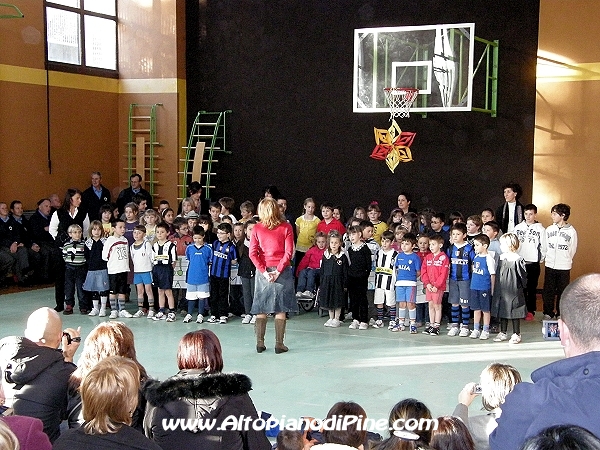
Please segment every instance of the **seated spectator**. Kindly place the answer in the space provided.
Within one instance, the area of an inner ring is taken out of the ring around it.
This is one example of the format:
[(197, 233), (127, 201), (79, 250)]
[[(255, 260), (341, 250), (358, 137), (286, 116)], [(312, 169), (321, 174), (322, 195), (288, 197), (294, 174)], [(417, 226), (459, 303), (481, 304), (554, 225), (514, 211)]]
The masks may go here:
[(307, 450), (313, 446), (313, 442), (308, 440), (306, 436), (306, 429), (304, 432), (296, 430), (289, 430), (285, 429), (280, 431), (277, 435), (276, 442), (276, 450)]
[[(16, 437), (19, 444), (20, 450), (52, 450), (52, 445), (48, 437), (43, 431), (43, 424), (39, 419), (30, 417), (13, 415), (0, 418), (0, 427), (4, 423)], [(11, 448), (4, 446), (0, 437), (0, 449)]]
[(124, 450), (160, 450), (159, 446), (131, 427), (132, 419), (132, 412), (138, 404), (140, 372), (137, 363), (130, 359), (118, 356), (109, 356), (97, 364), (86, 376), (82, 381), (80, 388), (80, 392), (83, 405), (83, 413), (84, 423), (80, 428), (70, 429), (64, 432), (54, 444), (53, 450), (119, 449)]
[(489, 436), (497, 425), (496, 420), (502, 413), (501, 408), (506, 396), (512, 391), (516, 384), (521, 382), (521, 375), (513, 366), (497, 363), (492, 363), (483, 370), (480, 376), (481, 399), (483, 407), (489, 413), (469, 418), (468, 407), (479, 393), (474, 393), (475, 383), (468, 383), (459, 394), (458, 399), (459, 403), (456, 407), (452, 415), (460, 418), (468, 428), (475, 443), (475, 448), (479, 450), (489, 450)]
[[(9, 209), (6, 203), (0, 202), (0, 252), (2, 255), (0, 258), (0, 265), (4, 272), (0, 274), (4, 279), (6, 276), (6, 268), (10, 257), (12, 270), (17, 282), (24, 284), (29, 282), (34, 272), (33, 256), (37, 254), (30, 249), (30, 243), (25, 228), (11, 216), (9, 216)], [(30, 252), (34, 254), (30, 261)]]
[(9, 426), (0, 420), (0, 448), (4, 450), (20, 450), (19, 442), (16, 436), (9, 427)]
[(475, 445), (469, 431), (460, 418), (451, 416), (445, 416), (437, 418), (438, 424), (437, 428), (433, 428), (430, 444), (435, 450), (475, 450)]
[[(140, 375), (140, 385), (147, 380), (147, 374), (145, 368), (137, 361), (133, 331), (121, 322), (103, 322), (95, 327), (85, 339), (83, 350), (77, 364), (77, 369), (72, 373), (69, 381), (68, 402), (68, 419), (70, 428), (77, 428), (85, 422), (82, 412), (82, 402), (80, 394), (80, 385), (90, 371), (101, 361), (110, 356), (119, 356), (131, 359), (138, 367)], [(143, 433), (143, 420), (145, 408), (145, 400), (140, 395), (140, 402), (133, 412), (131, 426)]]
[(363, 408), (355, 402), (339, 402), (334, 404), (327, 414), (326, 420), (331, 418), (335, 418), (339, 419), (346, 416), (357, 417), (362, 419), (350, 424), (346, 427), (330, 429), (326, 428), (322, 430), (322, 436), (325, 443), (316, 445), (312, 447), (315, 450), (321, 450), (336, 449), (340, 450), (347, 449), (363, 449), (366, 443), (367, 431), (361, 425), (367, 416)]
[[(230, 416), (258, 419), (256, 409), (248, 393), (251, 389), (251, 381), (247, 376), (240, 374), (222, 374), (223, 363), (221, 345), (216, 335), (211, 330), (201, 329), (187, 334), (180, 341), (177, 353), (177, 360), (180, 371), (174, 376), (163, 382), (153, 381), (147, 383), (144, 392), (148, 402), (144, 426), (146, 435), (160, 445), (163, 450), (180, 450), (190, 448), (200, 448), (204, 450), (270, 450), (271, 446), (263, 431), (258, 431), (251, 428), (239, 430), (220, 430), (220, 423)], [(197, 428), (166, 430), (162, 424), (170, 419), (215, 419), (214, 429), (200, 432)]]
[(600, 439), (586, 429), (573, 425), (557, 425), (542, 430), (539, 434), (528, 439), (521, 448), (521, 450), (595, 450), (600, 449)]
[[(15, 414), (38, 418), (44, 423), (44, 431), (52, 442), (56, 441), (60, 433), (60, 424), (65, 413), (67, 404), (67, 390), (69, 377), (76, 367), (71, 361), (80, 343), (79, 330), (68, 328), (63, 331), (60, 316), (52, 309), (45, 307), (33, 312), (28, 319), (24, 337), (10, 336), (0, 340), (0, 370), (4, 385), (5, 405), (13, 408)], [(62, 344), (63, 352), (57, 349)]]

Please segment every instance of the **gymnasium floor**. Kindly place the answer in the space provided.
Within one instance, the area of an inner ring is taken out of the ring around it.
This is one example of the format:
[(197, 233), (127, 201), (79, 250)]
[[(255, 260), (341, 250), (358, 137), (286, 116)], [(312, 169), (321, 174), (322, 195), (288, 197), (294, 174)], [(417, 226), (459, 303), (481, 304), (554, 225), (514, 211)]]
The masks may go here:
[[(488, 363), (496, 361), (514, 365), (526, 381), (534, 369), (563, 357), (560, 341), (543, 341), (540, 322), (522, 322), (523, 343), (515, 345), (441, 335), (436, 337), (421, 334), (411, 335), (407, 332), (391, 333), (387, 329), (351, 330), (346, 327), (334, 329), (322, 327), (325, 320), (314, 311), (295, 316), (288, 320), (286, 342), (290, 349), (289, 353), (277, 355), (273, 352), (274, 333), (272, 320), (268, 324), (266, 342), (268, 350), (261, 354), (256, 354), (253, 325), (242, 325), (237, 317), (227, 325), (182, 323), (180, 315), (176, 323), (156, 322), (145, 319), (122, 319), (135, 333), (138, 357), (151, 376), (162, 380), (177, 372), (175, 353), (182, 334), (200, 327), (208, 327), (217, 334), (222, 344), (226, 372), (242, 372), (252, 379), (254, 388), (251, 396), (258, 410), (270, 411), (276, 418), (296, 418), (307, 415), (323, 418), (331, 405), (339, 400), (352, 400), (362, 405), (371, 419), (387, 418), (390, 409), (399, 400), (408, 397), (418, 398), (432, 409), (433, 417), (452, 413), (459, 392), (467, 382), (477, 381), (481, 371)], [(55, 305), (53, 287), (23, 292), (7, 293), (0, 296), (0, 338), (9, 335), (22, 335), (30, 312), (39, 307)], [(76, 315), (62, 316), (65, 327), (81, 327), (83, 337), (104, 318)], [(479, 414), (481, 406), (477, 399), (471, 407), (471, 414)], [(133, 313), (136, 307), (129, 302), (128, 309)]]

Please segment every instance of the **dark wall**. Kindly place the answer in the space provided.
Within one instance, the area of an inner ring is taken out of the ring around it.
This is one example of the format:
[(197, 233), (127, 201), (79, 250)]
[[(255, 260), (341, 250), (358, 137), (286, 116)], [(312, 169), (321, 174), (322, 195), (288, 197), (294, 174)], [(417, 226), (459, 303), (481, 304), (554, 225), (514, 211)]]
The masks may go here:
[[(262, 185), (275, 184), (287, 197), (295, 215), (300, 213), (303, 199), (311, 195), (319, 202), (326, 200), (343, 206), (346, 210), (378, 200), (386, 218), (400, 190), (410, 191), (416, 208), (429, 207), (446, 212), (457, 209), (466, 214), (479, 213), (485, 207), (496, 207), (503, 201), (502, 186), (507, 181), (519, 181), (524, 190), (524, 202), (531, 198), (535, 101), (535, 71), (537, 47), (539, 0), (502, 1), (476, 0), (363, 1), (349, 0), (266, 0), (244, 1), (208, 0), (206, 9), (201, 9), (197, 1), (187, 2), (188, 116), (193, 118), (198, 110), (233, 110), (230, 122), (232, 154), (220, 159), (213, 198), (225, 195), (234, 197), (238, 204), (247, 199), (257, 202)], [(393, 174), (384, 162), (368, 158), (375, 145), (373, 127), (388, 128), (390, 114), (356, 114), (352, 110), (353, 29), (366, 27), (423, 25), (474, 22), (477, 37), (500, 40), (498, 118), (475, 112), (431, 113), (424, 119), (417, 115), (398, 120), (402, 129), (418, 133), (412, 147), (414, 162), (400, 164)]]

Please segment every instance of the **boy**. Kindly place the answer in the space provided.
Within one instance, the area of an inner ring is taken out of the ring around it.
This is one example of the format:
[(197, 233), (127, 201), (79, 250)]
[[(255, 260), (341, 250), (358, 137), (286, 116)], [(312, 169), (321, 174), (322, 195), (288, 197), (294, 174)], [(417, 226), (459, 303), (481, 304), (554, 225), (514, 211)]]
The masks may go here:
[(185, 217), (187, 224), (187, 228), (188, 228), (187, 233), (191, 238), (192, 236), (190, 234), (194, 228), (194, 227), (198, 225), (199, 217), (198, 213), (195, 211), (189, 211), (185, 216)]
[(499, 238), (500, 228), (497, 222), (493, 221), (488, 221), (483, 225), (482, 230), (485, 235), (489, 237), (490, 243), (488, 249), (488, 251), (494, 259), (497, 267), (502, 250), (500, 245)]
[[(447, 336), (456, 336), (465, 337), (469, 336), (469, 327), (470, 313), (469, 304), (471, 272), (472, 263), (474, 256), (473, 247), (465, 241), (467, 234), (467, 228), (464, 223), (458, 222), (451, 227), (451, 235), (452, 243), (447, 252), (450, 259), (449, 286), (449, 302), (451, 306), (451, 325)], [(459, 331), (459, 319), (462, 315), (462, 324)]]
[(325, 201), (321, 206), (321, 212), (323, 219), (317, 226), (316, 232), (320, 231), (327, 236), (330, 231), (335, 230), (339, 232), (342, 237), (346, 231), (345, 228), (341, 222), (333, 217), (333, 205)]
[(87, 298), (83, 289), (87, 271), (84, 247), (84, 243), (82, 240), (82, 228), (77, 224), (73, 224), (68, 227), (67, 231), (70, 238), (62, 247), (62, 253), (65, 264), (65, 307), (63, 311), (64, 316), (72, 314), (75, 303), (75, 292), (77, 292), (79, 307), (81, 314), (89, 314), (89, 308), (87, 305)]
[[(495, 272), (496, 264), (494, 259), (488, 251), (490, 240), (487, 235), (482, 234), (474, 238), (474, 248), (475, 256), (472, 263), (472, 274), (470, 286), (470, 307), (474, 312), (474, 328), (469, 337), (473, 339), (478, 339), (485, 340), (489, 338), (491, 299), (493, 293), (495, 282)], [(483, 331), (480, 330), (480, 321), (483, 312)]]
[(482, 227), (483, 223), (480, 215), (473, 215), (468, 217), (466, 222), (467, 232), (467, 242), (473, 247), (474, 238), (482, 233)]
[[(146, 231), (145, 226), (139, 225), (133, 229), (134, 242), (130, 248), (130, 255), (133, 263), (134, 275), (133, 281), (136, 287), (138, 302), (138, 311), (132, 316), (135, 318), (146, 316), (151, 319), (155, 313), (153, 308), (154, 304), (154, 296), (152, 288), (152, 272), (153, 268), (152, 261), (152, 245), (145, 239)], [(149, 308), (145, 311), (144, 304), (144, 291), (147, 295)]]
[(406, 310), (408, 305), (409, 319), (409, 326), (410, 334), (417, 334), (416, 319), (416, 290), (417, 280), (421, 272), (421, 259), (412, 251), (417, 241), (416, 235), (412, 233), (406, 233), (401, 242), (401, 252), (397, 255), (395, 264), (396, 274), (396, 300), (398, 315), (398, 319), (396, 324), (391, 331), (396, 332), (405, 330), (404, 322), (406, 317)]
[[(237, 315), (244, 316), (244, 308), (242, 284), (241, 278), (238, 274), (238, 263), (232, 265), (230, 276), (229, 309), (229, 312), (237, 316)], [(244, 241), (244, 224), (240, 222), (236, 222), (233, 226), (233, 236), (232, 241), (236, 247), (236, 251), (239, 248), (237, 244)], [(224, 216), (224, 221), (231, 218), (228, 216)]]
[[(416, 322), (417, 328), (421, 327), (425, 322), (429, 327), (428, 303), (426, 299), (426, 292), (421, 278), (417, 280), (416, 305)], [(417, 246), (418, 250), (415, 252), (420, 259), (422, 268), (426, 256), (430, 254), (429, 245), (429, 236), (422, 234), (418, 234)]]
[(380, 246), (373, 236), (374, 234), (374, 227), (373, 223), (367, 220), (364, 220), (359, 223), (363, 230), (363, 240), (370, 250), (372, 255), (372, 260), (374, 264), (376, 255), (380, 248)]
[(162, 200), (160, 200), (158, 207), (158, 214), (162, 216), (163, 211), (171, 207), (168, 201), (164, 199)]
[(394, 269), (396, 258), (399, 253), (392, 248), (394, 237), (393, 231), (385, 230), (381, 236), (381, 249), (376, 253), (375, 276), (375, 283), (374, 302), (377, 312), (377, 319), (373, 325), (374, 328), (381, 328), (385, 325), (383, 323), (384, 311), (384, 302), (389, 309), (390, 318), (389, 329), (392, 329), (396, 324), (396, 306), (394, 288)]
[(366, 244), (362, 241), (363, 231), (360, 225), (358, 226), (352, 226), (348, 228), (348, 233), (351, 244), (347, 251), (350, 263), (348, 270), (348, 274), (347, 287), (350, 305), (350, 310), (352, 314), (353, 320), (349, 327), (351, 329), (355, 329), (364, 330), (368, 329), (368, 301), (367, 297), (368, 279), (372, 265), (372, 257), (371, 252)]
[(296, 270), (296, 275), (298, 279), (296, 291), (296, 298), (314, 298), (315, 285), (317, 277), (319, 276), (320, 266), (327, 244), (327, 237), (322, 233), (318, 231), (315, 235), (315, 245), (308, 250), (300, 262)]
[(212, 246), (213, 254), (210, 275), (210, 284), (211, 298), (210, 302), (211, 310), (211, 316), (207, 322), (214, 323), (226, 324), (228, 319), (229, 278), (232, 264), (237, 264), (237, 250), (235, 245), (230, 239), (232, 231), (232, 226), (228, 223), (220, 223), (217, 227), (217, 239)]
[(239, 222), (244, 223), (247, 221), (252, 219), (254, 215), (254, 209), (255, 211), (254, 204), (250, 201), (244, 201), (240, 206), (241, 220), (240, 218)]
[(212, 202), (211, 204), (210, 202), (209, 213), (212, 221), (213, 229), (217, 229), (216, 228), (220, 222), (221, 206), (222, 205), (218, 202)]
[(527, 204), (524, 208), (525, 221), (521, 222), (515, 226), (513, 231), (518, 237), (520, 244), (518, 252), (524, 259), (527, 275), (527, 285), (525, 289), (525, 296), (527, 312), (525, 321), (533, 321), (536, 309), (536, 294), (540, 273), (540, 263), (544, 261), (547, 248), (545, 228), (537, 221), (537, 207), (533, 204)]
[(198, 313), (196, 323), (202, 323), (206, 300), (210, 295), (210, 290), (209, 267), (211, 263), (213, 255), (212, 248), (204, 243), (205, 229), (200, 226), (196, 226), (193, 230), (193, 244), (188, 246), (185, 251), (185, 256), (189, 263), (186, 277), (187, 289), (186, 293), (187, 305), (187, 314), (182, 322), (187, 323), (191, 321), (194, 308), (197, 304)]
[(221, 219), (227, 216), (231, 218), (233, 224), (235, 224), (237, 221), (235, 217), (231, 212), (235, 206), (235, 202), (233, 198), (229, 197), (223, 197), (219, 199), (219, 203), (221, 207), (220, 216)]
[[(126, 295), (129, 291), (128, 274), (130, 269), (129, 262), (129, 243), (125, 237), (126, 227), (125, 222), (120, 219), (116, 219), (114, 223), (113, 235), (108, 237), (104, 245), (102, 253), (102, 259), (107, 261), (107, 267), (109, 279), (109, 297), (111, 308), (110, 319), (123, 318), (130, 318), (133, 316), (129, 312), (124, 309)], [(99, 314), (100, 318), (107, 314), (101, 308)], [(126, 205), (126, 211), (130, 208)]]
[[(191, 230), (188, 225), (188, 219), (181, 217), (176, 217), (173, 222), (173, 226), (175, 233), (169, 237), (169, 240), (175, 244), (176, 248), (178, 270), (182, 270), (181, 274), (187, 270), (186, 248), (193, 243), (193, 239), (190, 233)], [(187, 314), (188, 309), (187, 304), (185, 288), (182, 288), (180, 281), (174, 281), (173, 291), (174, 301), (177, 309), (181, 311), (183, 315)]]
[(432, 336), (438, 336), (440, 332), (440, 326), (442, 315), (442, 302), (447, 283), (450, 261), (447, 255), (443, 252), (443, 248), (445, 240), (443, 236), (439, 234), (433, 234), (429, 240), (429, 246), (431, 253), (426, 256), (422, 268), (422, 281), (426, 291), (426, 299), (429, 305), (430, 326), (423, 331), (424, 334), (428, 334)]
[[(176, 321), (175, 304), (172, 289), (174, 273), (177, 257), (175, 244), (168, 240), (168, 225), (164, 222), (157, 225), (155, 237), (156, 241), (152, 247), (152, 255), (154, 266), (152, 272), (154, 283), (158, 288), (159, 306), (159, 311), (152, 319), (157, 321), (166, 319), (167, 323)], [(165, 296), (168, 303), (169, 312), (165, 315)]]
[[(550, 320), (560, 315), (560, 297), (563, 291), (570, 281), (570, 270), (572, 266), (573, 258), (577, 249), (577, 233), (573, 226), (567, 222), (570, 216), (570, 205), (559, 203), (552, 207), (551, 212), (552, 224), (545, 230), (546, 236), (546, 246), (545, 275), (543, 293), (544, 320)], [(554, 311), (554, 300), (556, 296), (556, 314)]]
[(444, 244), (441, 251), (447, 252), (446, 251), (450, 245), (450, 238), (449, 233), (446, 229), (445, 222), (445, 213), (433, 213), (430, 225), (433, 232), (440, 235), (444, 240)]

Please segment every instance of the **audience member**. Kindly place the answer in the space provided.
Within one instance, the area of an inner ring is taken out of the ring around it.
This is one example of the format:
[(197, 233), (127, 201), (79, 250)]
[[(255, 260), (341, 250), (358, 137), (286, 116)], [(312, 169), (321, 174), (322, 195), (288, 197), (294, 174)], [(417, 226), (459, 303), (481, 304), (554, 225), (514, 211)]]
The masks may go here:
[[(64, 263), (60, 249), (49, 232), (51, 205), (49, 199), (40, 199), (37, 203), (37, 209), (32, 215), (29, 220), (32, 243), (39, 247), (40, 263), (40, 277), (42, 282), (46, 282), (55, 281), (56, 276), (65, 269), (59, 269)], [(63, 288), (57, 291), (57, 295), (63, 293), (57, 300), (57, 306), (60, 302), (61, 307), (64, 302), (64, 279), (61, 285)]]
[(596, 450), (600, 449), (600, 439), (586, 429), (573, 425), (556, 425), (543, 430), (537, 435), (528, 439), (521, 448), (521, 450)]
[(433, 429), (430, 444), (435, 450), (475, 450), (476, 448), (470, 433), (466, 426), (460, 418), (451, 416), (444, 416), (437, 419), (438, 426)]
[[(17, 438), (19, 445), (19, 450), (52, 450), (52, 445), (48, 437), (43, 431), (43, 424), (40, 419), (24, 416), (14, 415), (0, 418), (0, 424), (4, 423)], [(0, 437), (0, 449), (9, 449), (5, 445)]]
[(152, 208), (152, 197), (149, 192), (145, 190), (142, 186), (142, 176), (136, 173), (130, 176), (130, 186), (120, 192), (117, 201), (117, 205), (119, 209), (119, 214), (125, 214), (125, 206), (129, 203), (134, 201), (134, 196), (139, 195), (146, 200), (146, 208)]
[(100, 172), (96, 171), (91, 174), (91, 186), (86, 189), (82, 194), (81, 208), (87, 212), (90, 221), (95, 220), (100, 220), (100, 206), (111, 203), (111, 194), (109, 190), (101, 184), (102, 177)]
[(363, 449), (366, 442), (367, 430), (361, 426), (367, 417), (366, 413), (362, 407), (356, 403), (352, 402), (338, 402), (333, 405), (329, 411), (325, 420), (333, 418), (335, 423), (336, 420), (343, 420), (347, 416), (354, 418), (359, 418), (359, 420), (349, 424), (345, 427), (327, 427), (322, 432), (322, 436), (325, 443), (312, 446), (313, 450), (342, 450)]
[[(24, 284), (29, 282), (34, 272), (33, 267), (33, 254), (30, 259), (30, 243), (26, 231), (13, 217), (9, 216), (9, 209), (6, 203), (0, 201), (0, 251), (3, 255), (0, 261), (1, 267), (8, 267), (8, 260), (11, 260), (10, 268), (13, 270), (13, 274), (18, 282)], [(6, 277), (6, 270), (0, 274)]]
[(12, 431), (9, 426), (0, 419), (0, 448), (4, 450), (20, 450), (19, 442), (16, 435)]

